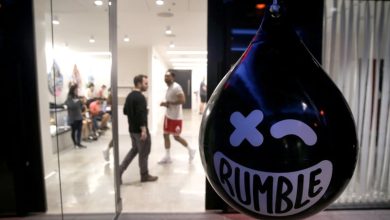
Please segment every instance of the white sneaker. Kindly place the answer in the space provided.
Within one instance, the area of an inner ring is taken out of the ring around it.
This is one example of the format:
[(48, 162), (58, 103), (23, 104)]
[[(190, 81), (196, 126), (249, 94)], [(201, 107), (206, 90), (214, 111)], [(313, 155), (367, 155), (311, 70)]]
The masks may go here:
[(165, 156), (165, 157), (161, 159), (158, 163), (159, 164), (167, 164), (172, 163), (172, 161), (170, 157)]
[(190, 148), (189, 151), (189, 162), (191, 162), (194, 158), (196, 151), (195, 149)]
[(107, 149), (102, 151), (104, 159), (107, 161), (109, 161), (109, 150)]

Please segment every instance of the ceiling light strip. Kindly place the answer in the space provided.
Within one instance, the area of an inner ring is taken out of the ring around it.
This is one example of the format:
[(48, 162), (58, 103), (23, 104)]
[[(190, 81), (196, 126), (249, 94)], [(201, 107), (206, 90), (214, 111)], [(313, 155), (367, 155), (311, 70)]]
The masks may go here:
[(169, 55), (207, 55), (207, 51), (180, 51), (179, 50), (173, 51), (172, 50), (170, 51), (165, 52)]
[(170, 58), (170, 62), (207, 62), (207, 58), (172, 58), (171, 60)]
[(156, 5), (160, 6), (163, 5), (164, 5), (164, 1), (162, 0), (157, 0), (155, 1)]
[(102, 6), (103, 5), (103, 1), (101, 0), (95, 0), (94, 3), (96, 6)]
[(189, 66), (198, 65), (203, 65), (208, 63), (206, 62), (198, 62), (186, 63), (172, 62), (171, 63), (172, 65), (181, 66), (187, 66), (185, 65)]

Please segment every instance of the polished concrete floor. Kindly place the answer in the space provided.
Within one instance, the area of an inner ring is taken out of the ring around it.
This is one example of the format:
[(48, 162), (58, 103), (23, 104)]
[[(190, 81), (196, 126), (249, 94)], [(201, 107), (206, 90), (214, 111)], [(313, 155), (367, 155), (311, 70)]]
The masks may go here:
[[(189, 163), (189, 158), (187, 149), (171, 138), (171, 154), (173, 162), (171, 164), (161, 165), (157, 163), (165, 154), (162, 130), (156, 135), (152, 137), (152, 150), (149, 160), (149, 170), (151, 174), (159, 177), (158, 182), (142, 183), (140, 181), (138, 162), (138, 156), (132, 163), (123, 175), (123, 184), (121, 188), (124, 212), (203, 212), (205, 205), (205, 176), (198, 150), (192, 163)], [(182, 137), (194, 148), (198, 149), (198, 139), (199, 127), (201, 120), (201, 116), (195, 112), (185, 111)], [(120, 157), (124, 156), (131, 145), (129, 136), (120, 136)]]
[[(157, 164), (165, 152), (163, 142), (162, 130), (152, 137), (152, 149), (149, 159), (149, 170), (151, 174), (159, 177), (157, 182), (140, 183), (138, 157), (135, 158), (123, 175), (123, 183), (121, 187), (121, 193), (123, 212), (204, 212), (205, 200), (205, 175), (201, 163), (198, 150), (191, 164), (188, 160), (188, 151), (172, 138), (171, 154), (173, 160), (171, 164), (163, 165)], [(110, 129), (95, 142), (84, 142), (86, 149), (69, 149), (60, 153), (60, 172), (62, 193), (60, 198), (58, 175), (53, 175), (45, 180), (48, 193), (48, 213), (61, 213), (61, 198), (64, 213), (101, 213), (114, 212), (115, 208), (114, 198), (114, 166), (112, 150), (110, 157), (110, 161), (106, 162), (103, 158), (102, 152), (107, 146), (112, 137)], [(198, 134), (201, 117), (196, 111), (186, 110), (184, 114), (184, 121), (182, 137), (188, 141), (191, 146), (198, 149)], [(119, 156), (121, 161), (131, 146), (130, 135), (119, 135)]]
[[(236, 213), (226, 214), (227, 213), (207, 212), (203, 212), (201, 213), (122, 213), (118, 216), (114, 216), (113, 214), (102, 213), (98, 214), (75, 214), (53, 215), (33, 215), (25, 217), (15, 217), (3, 218), (9, 220), (84, 220), (108, 220), (112, 219), (125, 220), (254, 220), (254, 219), (244, 215)], [(390, 210), (351, 210), (349, 211), (324, 211), (309, 217), (305, 220), (390, 220)]]
[[(149, 161), (150, 173), (159, 177), (158, 182), (141, 183), (139, 175), (138, 162), (137, 156), (123, 175), (123, 184), (120, 188), (122, 201), (122, 213), (118, 219), (135, 219), (139, 220), (164, 219), (175, 220), (188, 219), (221, 220), (245, 220), (253, 219), (241, 214), (231, 214), (205, 211), (205, 177), (198, 151), (193, 162), (189, 164), (187, 151), (179, 143), (172, 141), (172, 150), (173, 163), (166, 165), (161, 165), (157, 163), (164, 153), (163, 140), (161, 132), (152, 137), (152, 149)], [(8, 219), (29, 219), (33, 220), (40, 219), (92, 219), (96, 220), (105, 219), (114, 219), (115, 214), (115, 196), (113, 170), (113, 159), (111, 151), (110, 161), (106, 162), (103, 158), (102, 152), (106, 147), (111, 138), (111, 130), (109, 130), (98, 139), (98, 141), (86, 143), (87, 149), (69, 149), (61, 152), (59, 156), (60, 172), (56, 172), (46, 177), (46, 186), (48, 197), (48, 212), (22, 218), (16, 217)], [(326, 210), (308, 218), (314, 220), (367, 220), (390, 220), (390, 210), (354, 210), (330, 211)], [(198, 147), (198, 134), (201, 116), (194, 111), (185, 111), (183, 136), (193, 147)], [(120, 160), (124, 157), (131, 145), (129, 135), (120, 135), (119, 140), (119, 150)], [(61, 180), (61, 194), (60, 191), (59, 176)]]

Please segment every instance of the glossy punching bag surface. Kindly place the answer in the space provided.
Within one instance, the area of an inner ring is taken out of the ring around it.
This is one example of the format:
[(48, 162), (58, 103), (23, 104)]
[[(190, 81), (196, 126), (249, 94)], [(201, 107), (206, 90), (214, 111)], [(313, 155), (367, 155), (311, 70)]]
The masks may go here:
[(343, 96), (336, 86), (299, 39), (283, 13), (278, 14), (267, 11), (256, 35), (242, 56), (222, 80), (210, 98), (202, 120), (199, 140), (201, 157), (209, 182), (223, 200), (239, 211), (256, 218), (300, 218), (312, 215), (324, 209), (335, 200), (343, 191), (352, 177), (355, 168), (358, 152), (356, 131), (352, 114)]

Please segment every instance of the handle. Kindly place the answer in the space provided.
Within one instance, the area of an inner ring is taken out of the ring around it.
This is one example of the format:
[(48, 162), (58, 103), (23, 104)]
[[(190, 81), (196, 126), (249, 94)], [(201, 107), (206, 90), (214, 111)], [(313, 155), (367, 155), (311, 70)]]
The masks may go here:
[(187, 80), (187, 94), (189, 97), (190, 93), (190, 80)]

